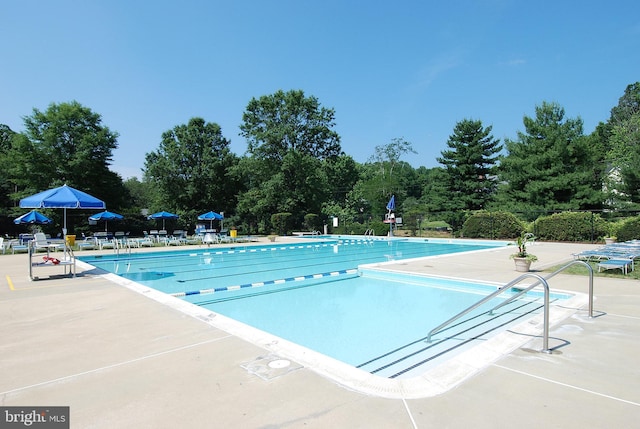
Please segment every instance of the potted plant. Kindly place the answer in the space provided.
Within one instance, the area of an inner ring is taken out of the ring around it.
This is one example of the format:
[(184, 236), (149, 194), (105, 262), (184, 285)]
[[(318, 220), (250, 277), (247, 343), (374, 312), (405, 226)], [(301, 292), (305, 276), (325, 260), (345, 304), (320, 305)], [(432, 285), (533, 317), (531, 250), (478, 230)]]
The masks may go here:
[(527, 243), (531, 241), (532, 234), (523, 231), (520, 236), (517, 240), (518, 252), (511, 255), (510, 256), (515, 262), (516, 271), (521, 272), (528, 272), (530, 269), (531, 263), (537, 261), (537, 256), (532, 254), (528, 253), (527, 248)]

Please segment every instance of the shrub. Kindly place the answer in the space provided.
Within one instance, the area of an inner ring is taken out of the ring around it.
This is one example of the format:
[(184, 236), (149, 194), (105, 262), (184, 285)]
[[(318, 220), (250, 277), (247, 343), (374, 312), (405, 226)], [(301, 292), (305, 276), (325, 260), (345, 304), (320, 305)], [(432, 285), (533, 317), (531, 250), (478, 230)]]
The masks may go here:
[(374, 233), (374, 235), (379, 236), (385, 236), (388, 234), (389, 230), (389, 225), (384, 223), (384, 222), (375, 220), (377, 221), (371, 221), (369, 225), (369, 229), (373, 229)]
[(279, 235), (285, 235), (289, 229), (289, 225), (292, 215), (291, 213), (284, 212), (286, 213), (276, 213), (271, 216), (271, 222), (273, 226)]
[(536, 235), (539, 239), (551, 241), (591, 241), (593, 237), (601, 237), (605, 235), (607, 231), (607, 223), (599, 215), (588, 212), (565, 212), (561, 213), (556, 213), (549, 216), (541, 216), (536, 221)]
[(617, 232), (617, 241), (625, 241), (637, 239), (640, 239), (640, 216), (635, 216), (637, 217), (630, 218), (622, 222), (619, 226)]
[(310, 231), (322, 231), (323, 227), (322, 222), (319, 216), (316, 214), (309, 213), (304, 216), (304, 224), (306, 228)]
[(509, 239), (519, 237), (524, 230), (523, 224), (512, 214), (508, 212), (497, 211), (495, 212), (479, 211), (472, 214), (464, 223), (462, 229), (463, 236), (467, 238)]

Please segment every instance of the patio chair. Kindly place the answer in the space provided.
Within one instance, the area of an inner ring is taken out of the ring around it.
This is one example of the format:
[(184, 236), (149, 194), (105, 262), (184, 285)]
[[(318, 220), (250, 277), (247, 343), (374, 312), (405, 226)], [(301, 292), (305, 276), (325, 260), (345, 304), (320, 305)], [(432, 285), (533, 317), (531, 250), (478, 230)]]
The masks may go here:
[(96, 249), (97, 246), (96, 239), (92, 237), (86, 237), (81, 241), (77, 242), (78, 249), (81, 250), (92, 250)]
[(9, 241), (8, 245), (11, 250), (12, 254), (23, 252), (28, 252), (29, 248), (28, 249), (28, 244), (24, 244), (18, 239), (13, 239)]
[(60, 248), (59, 244), (50, 243), (44, 233), (35, 233), (34, 236), (33, 245), (36, 252), (39, 250), (44, 250), (48, 252), (53, 250), (54, 251)]
[(185, 244), (186, 244), (186, 239), (184, 239), (180, 236), (172, 236), (170, 237), (165, 239), (167, 245), (171, 246), (174, 245), (179, 246)]
[(220, 243), (220, 238), (218, 234), (210, 233), (206, 233), (202, 240), (202, 243), (207, 245)]
[(116, 249), (118, 245), (118, 241), (115, 239), (99, 239), (97, 242), (100, 250), (107, 249)]
[(154, 246), (154, 242), (152, 238), (149, 237), (151, 236), (149, 236), (136, 240), (137, 242), (137, 247), (152, 247)]

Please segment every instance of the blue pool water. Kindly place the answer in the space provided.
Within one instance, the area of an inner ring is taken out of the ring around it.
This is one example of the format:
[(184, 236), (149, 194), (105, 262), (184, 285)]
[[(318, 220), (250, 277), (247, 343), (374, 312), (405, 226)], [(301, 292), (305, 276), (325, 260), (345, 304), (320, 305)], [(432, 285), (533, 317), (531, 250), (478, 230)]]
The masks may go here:
[(82, 257), (85, 262), (190, 302), (367, 371), (386, 377), (411, 376), (446, 352), (482, 338), (497, 327), (508, 327), (541, 310), (540, 296), (533, 293), (489, 316), (485, 312), (505, 298), (495, 300), (471, 313), (461, 322), (435, 336), (432, 343), (426, 343), (426, 336), (431, 329), (495, 290), (496, 286), (432, 277), (385, 273), (357, 267), (363, 264), (494, 248), (506, 243), (488, 242), (469, 243), (416, 240), (319, 239), (292, 244), (237, 247), (191, 248), (183, 251), (139, 253)]
[(80, 257), (79, 259), (95, 266), (166, 293), (174, 294), (209, 289), (217, 289), (319, 274), (352, 269), (364, 264), (495, 248), (506, 244), (498, 242), (452, 242), (427, 240), (345, 239), (304, 240), (297, 244), (262, 245), (234, 247), (188, 248), (184, 250), (161, 252), (143, 252), (114, 254)]

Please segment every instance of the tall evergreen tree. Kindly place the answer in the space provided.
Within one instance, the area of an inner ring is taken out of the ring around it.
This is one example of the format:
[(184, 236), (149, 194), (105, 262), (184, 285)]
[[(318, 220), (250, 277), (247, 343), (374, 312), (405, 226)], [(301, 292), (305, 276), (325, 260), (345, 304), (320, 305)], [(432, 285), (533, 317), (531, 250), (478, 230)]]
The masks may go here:
[(446, 210), (474, 210), (483, 209), (492, 198), (496, 188), (496, 167), (499, 152), (503, 149), (501, 143), (491, 135), (492, 126), (483, 127), (481, 120), (464, 119), (456, 124), (453, 131), (447, 142), (449, 149), (441, 152), (442, 156), (436, 159), (444, 166), (445, 180), (444, 191), (448, 197), (442, 199)]
[(594, 160), (583, 135), (583, 124), (581, 119), (565, 119), (565, 110), (556, 103), (543, 102), (542, 106), (537, 106), (535, 118), (525, 116), (523, 120), (526, 132), (518, 132), (518, 140), (505, 140), (507, 154), (502, 160), (500, 168), (500, 178), (505, 184), (501, 191), (501, 208), (530, 213), (533, 218), (536, 212), (553, 210), (584, 209), (599, 207), (602, 199), (601, 186), (594, 174)]

